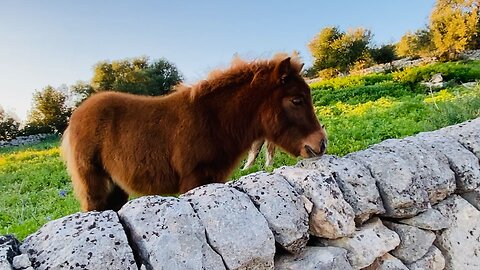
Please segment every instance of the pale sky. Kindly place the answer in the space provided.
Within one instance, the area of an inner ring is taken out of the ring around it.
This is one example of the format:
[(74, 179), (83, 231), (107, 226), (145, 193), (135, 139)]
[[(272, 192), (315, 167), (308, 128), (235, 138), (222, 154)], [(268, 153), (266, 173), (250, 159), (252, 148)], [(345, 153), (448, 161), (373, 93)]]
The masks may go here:
[(414, 31), (428, 23), (428, 18), (435, 0), (381, 0), (293, 1), (219, 1), (161, 1), (85, 0), (79, 1), (49, 0), (41, 1), (1, 0), (0, 5), (0, 106), (24, 119), (31, 106), (33, 92), (49, 85), (57, 87), (63, 84), (70, 85), (79, 80), (90, 80), (93, 73), (92, 66), (100, 60), (115, 60), (140, 56), (148, 56), (152, 59), (165, 58), (177, 66), (188, 83), (203, 79), (211, 69), (227, 66), (235, 53), (248, 59), (269, 57), (278, 52), (299, 51), (307, 66), (313, 62), (306, 45), (325, 26), (337, 26), (344, 30), (355, 27), (363, 27), (371, 30), (374, 35), (373, 41), (378, 44), (397, 42), (406, 31)]

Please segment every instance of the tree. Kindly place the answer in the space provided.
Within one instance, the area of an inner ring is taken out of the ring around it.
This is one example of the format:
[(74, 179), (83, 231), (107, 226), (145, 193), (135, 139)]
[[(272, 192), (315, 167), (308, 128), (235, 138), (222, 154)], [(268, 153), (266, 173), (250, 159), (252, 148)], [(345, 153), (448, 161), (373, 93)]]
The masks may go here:
[(73, 107), (75, 108), (84, 100), (95, 92), (92, 86), (88, 82), (82, 81), (77, 81), (75, 84), (71, 85), (69, 90), (71, 97), (73, 101)]
[(149, 61), (148, 57), (138, 57), (136, 58), (112, 61), (112, 62), (103, 61), (98, 63), (94, 66), (94, 74), (91, 85), (94, 92), (113, 90), (136, 94), (157, 96), (168, 92), (177, 84), (182, 81), (182, 77), (175, 65), (169, 62), (165, 59), (161, 59), (151, 62)]
[(425, 57), (432, 56), (434, 51), (435, 51), (435, 47), (432, 41), (432, 36), (431, 32), (429, 28), (423, 28), (425, 29), (420, 29), (413, 33), (407, 32), (395, 46), (396, 52), (400, 57)]
[(436, 49), (436, 54), (441, 58), (447, 60), (456, 58), (460, 52), (478, 47), (479, 29), (480, 25), (479, 20), (479, 0), (437, 0), (430, 17), (430, 27), (432, 34), (432, 39)]
[(390, 44), (386, 44), (381, 46), (377, 48), (373, 48), (369, 50), (369, 54), (370, 54), (374, 62), (378, 64), (388, 63), (394, 61), (397, 57), (395, 50), (395, 45)]
[(36, 91), (33, 96), (34, 104), (29, 114), (27, 121), (27, 125), (42, 128), (46, 128), (51, 132), (58, 132), (62, 133), (66, 128), (68, 123), (68, 119), (71, 114), (71, 109), (66, 105), (67, 95), (63, 92), (50, 86), (48, 86), (40, 91)]
[(10, 140), (14, 138), (18, 135), (19, 131), (20, 122), (3, 110), (3, 109), (0, 105), (0, 140)]
[(343, 32), (336, 27), (328, 27), (321, 30), (319, 34), (310, 42), (308, 46), (314, 58), (314, 67), (317, 71), (329, 68), (337, 69), (341, 72), (348, 72), (355, 62), (356, 62), (364, 58), (372, 37), (371, 31), (362, 28), (358, 28)]

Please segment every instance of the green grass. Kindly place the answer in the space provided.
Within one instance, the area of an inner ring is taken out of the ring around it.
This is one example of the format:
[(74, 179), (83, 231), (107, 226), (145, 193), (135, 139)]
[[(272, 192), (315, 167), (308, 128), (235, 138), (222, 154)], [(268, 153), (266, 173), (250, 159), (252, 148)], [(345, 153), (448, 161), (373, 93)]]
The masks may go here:
[(74, 212), (78, 211), (78, 204), (72, 195), (72, 187), (64, 166), (59, 157), (58, 138), (27, 147), (23, 146), (17, 149), (7, 148), (0, 150), (0, 189), (2, 193), (0, 200), (0, 235), (4, 234), (13, 233), (21, 239), (31, 233), (50, 220), (55, 219)]
[[(447, 89), (431, 93), (415, 83), (395, 79), (398, 74), (383, 74), (364, 77), (359, 76), (337, 79), (333, 82), (324, 82), (324, 86), (311, 87), (318, 118), (326, 127), (329, 137), (329, 144), (327, 153), (342, 156), (348, 153), (360, 150), (389, 138), (400, 138), (454, 124), (480, 116), (480, 87), (469, 89), (452, 85)], [(20, 239), (35, 231), (42, 225), (51, 220), (79, 211), (79, 205), (73, 196), (71, 184), (63, 163), (59, 157), (59, 138), (51, 138), (41, 143), (29, 146), (0, 148), (0, 235), (13, 233)], [(418, 76), (443, 69), (449, 72), (449, 78), (455, 82), (480, 70), (480, 62), (458, 64), (448, 63), (430, 67), (420, 67), (418, 72), (413, 69), (406, 70), (408, 76)], [(232, 174), (232, 180), (259, 170), (270, 171), (277, 167), (294, 164), (299, 160), (279, 151), (275, 154), (273, 167), (264, 168), (263, 150), (253, 167), (245, 171), (238, 169)]]

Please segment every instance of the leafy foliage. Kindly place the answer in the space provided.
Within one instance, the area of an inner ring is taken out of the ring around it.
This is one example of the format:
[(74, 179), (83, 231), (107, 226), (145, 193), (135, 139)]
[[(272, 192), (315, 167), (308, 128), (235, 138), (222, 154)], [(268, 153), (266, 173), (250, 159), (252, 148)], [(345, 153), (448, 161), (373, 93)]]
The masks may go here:
[(353, 65), (357, 61), (361, 59), (365, 52), (371, 39), (372, 35), (370, 31), (362, 28), (353, 29), (345, 33), (341, 31), (336, 27), (326, 27), (310, 42), (308, 46), (312, 54), (315, 59), (314, 64), (314, 69), (318, 71), (330, 68), (335, 68), (342, 72), (348, 71)]
[(10, 140), (16, 137), (19, 132), (19, 129), (20, 123), (7, 113), (4, 111), (2, 107), (0, 107), (0, 140)]
[(87, 94), (87, 96), (93, 92), (112, 90), (136, 94), (156, 96), (164, 94), (170, 91), (172, 87), (182, 81), (182, 77), (175, 65), (164, 59), (157, 60), (152, 62), (146, 57), (138, 57), (136, 58), (112, 61), (113, 62), (104, 61), (97, 63), (94, 67), (94, 73), (91, 84), (91, 89), (82, 84), (75, 89), (82, 94)]
[(34, 105), (28, 117), (27, 124), (34, 127), (39, 127), (49, 131), (50, 132), (58, 132), (62, 133), (66, 128), (68, 123), (68, 119), (71, 114), (71, 109), (66, 105), (67, 96), (64, 92), (51, 86), (47, 86), (42, 90), (34, 93)]
[(413, 33), (407, 32), (396, 45), (395, 49), (398, 56), (403, 57), (411, 57), (415, 58), (420, 57), (425, 57), (432, 56), (435, 49), (432, 39), (431, 33), (429, 29), (425, 28), (426, 29), (420, 29)]
[(455, 59), (461, 51), (475, 48), (480, 45), (478, 40), (479, 36), (479, 4), (478, 0), (437, 0), (430, 17), (430, 27), (432, 34), (432, 39), (435, 46), (437, 55), (444, 59)]

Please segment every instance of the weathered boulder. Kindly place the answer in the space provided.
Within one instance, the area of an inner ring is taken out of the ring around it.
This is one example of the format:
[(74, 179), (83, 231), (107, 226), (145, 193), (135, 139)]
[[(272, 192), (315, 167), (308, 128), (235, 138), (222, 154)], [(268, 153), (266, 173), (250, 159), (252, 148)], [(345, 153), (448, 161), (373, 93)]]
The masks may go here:
[(480, 188), (476, 188), (478, 189), (461, 194), (462, 197), (466, 200), (478, 210), (480, 211)]
[(339, 239), (332, 240), (328, 239), (322, 239), (320, 240), (324, 245), (340, 247), (345, 249), (348, 251), (347, 256), (353, 268), (358, 269), (366, 267), (373, 263), (377, 258), (392, 250), (400, 244), (399, 236), (393, 231), (384, 226), (379, 218), (374, 218), (363, 225), (356, 231), (352, 237), (346, 237)]
[(210, 184), (193, 189), (180, 197), (190, 202), (205, 228), (208, 242), (213, 249), (221, 255), (225, 264), (228, 269), (273, 269), (275, 246), (275, 240), (266, 220), (251, 201), (247, 195), (235, 189), (223, 184)]
[(395, 151), (383, 149), (377, 147), (364, 150), (347, 155), (346, 157), (365, 165), (370, 171), (372, 175), (375, 179), (386, 211), (385, 216), (400, 218), (411, 217), (427, 209), (429, 204), (428, 194), (425, 189), (422, 181), (416, 176), (414, 171), (416, 168), (415, 164), (411, 164), (410, 160), (406, 160), (399, 156)]
[(457, 140), (466, 148), (474, 154), (479, 160), (480, 158), (480, 118), (475, 118), (477, 119), (470, 120), (459, 124), (446, 127), (436, 131), (439, 134), (449, 136)]
[(86, 268), (97, 269), (101, 266), (104, 269), (138, 269), (133, 254), (122, 226), (119, 221), (117, 214), (113, 211), (77, 213), (50, 222), (45, 225), (35, 233), (27, 237), (19, 248), (23, 254), (27, 254), (34, 268), (39, 270), (48, 269), (63, 269)]
[(394, 256), (399, 259), (406, 264), (410, 264), (422, 258), (428, 251), (432, 245), (435, 239), (435, 233), (415, 227), (403, 224), (399, 224), (391, 222), (384, 221), (384, 224), (390, 229), (396, 232), (400, 238), (400, 244), (390, 253)]
[(444, 269), (445, 265), (445, 260), (441, 252), (437, 247), (433, 246), (432, 246), (426, 254), (425, 256), (411, 264), (407, 265), (410, 270), (440, 270)]
[(304, 194), (313, 204), (313, 208), (310, 217), (310, 232), (315, 236), (334, 239), (354, 234), (355, 228), (354, 218), (355, 216), (353, 209), (344, 199), (342, 193), (333, 177), (329, 174), (325, 174), (315, 170), (309, 170), (301, 168), (289, 167), (283, 167), (274, 171), (283, 176), (300, 194)]
[(406, 138), (407, 140), (411, 140), (421, 144), (426, 149), (431, 153), (435, 153), (435, 156), (441, 157), (441, 153), (444, 155), (448, 162), (445, 167), (449, 166), (455, 175), (457, 191), (460, 192), (465, 192), (473, 190), (479, 186), (480, 186), (480, 165), (476, 156), (462, 145), (459, 141), (449, 136), (446, 136), (440, 132), (424, 132), (412, 137)]
[(258, 172), (243, 177), (236, 181), (230, 183), (231, 186), (247, 194), (267, 221), (270, 229), (273, 232), (276, 242), (289, 252), (296, 253), (300, 252), (306, 245), (309, 238), (308, 228), (308, 215), (301, 197), (294, 189), (281, 175), (262, 172)]
[(31, 265), (31, 263), (28, 257), (29, 256), (25, 254), (21, 254), (13, 258), (12, 266), (16, 269), (21, 270), (25, 269), (29, 269), (29, 268), (33, 269)]
[(3, 236), (0, 236), (0, 269), (3, 269), (8, 270), (13, 269), (12, 265), (14, 257), (18, 255), (19, 253), (19, 246), (20, 244), (18, 240), (12, 235), (7, 235)]
[(372, 264), (367, 267), (362, 269), (363, 270), (410, 270), (402, 262), (397, 258), (388, 253), (387, 253), (382, 256), (376, 259)]
[(197, 215), (189, 203), (179, 199), (170, 197), (150, 196), (146, 196), (128, 202), (118, 213), (121, 220), (128, 233), (131, 240), (141, 259), (141, 263), (152, 269), (225, 269), (222, 259), (208, 244), (205, 234), (205, 229)]
[(455, 175), (449, 167), (448, 161), (444, 154), (434, 151), (428, 151), (423, 147), (424, 143), (419, 143), (418, 140), (406, 139), (390, 139), (373, 146), (372, 149), (377, 149), (392, 152), (407, 162), (412, 173), (412, 176), (420, 181), (428, 195), (430, 204), (434, 204), (442, 200), (455, 191), (456, 186)]
[(372, 215), (386, 213), (382, 201), (374, 179), (371, 175), (369, 170), (363, 165), (351, 159), (338, 157), (330, 155), (326, 155), (319, 159), (306, 159), (299, 162), (297, 166), (309, 169), (313, 169), (333, 176), (342, 192), (345, 200), (351, 205), (355, 213), (355, 219), (357, 224), (361, 224), (370, 218)]
[(346, 270), (353, 269), (349, 263), (346, 256), (347, 251), (345, 249), (334, 247), (311, 247), (309, 246), (299, 254), (290, 254), (282, 255), (278, 258), (275, 259), (275, 270), (298, 270), (302, 269), (309, 270)]
[(441, 214), (438, 210), (431, 208), (426, 211), (419, 214), (411, 218), (398, 220), (398, 222), (409, 225), (419, 228), (427, 230), (431, 230), (435, 231), (447, 228), (449, 227), (448, 219)]
[(464, 270), (475, 269), (480, 269), (480, 212), (457, 194), (452, 196), (433, 207), (448, 219), (450, 227), (445, 230), (438, 232), (435, 244), (442, 252), (445, 257), (446, 269), (460, 269)]

